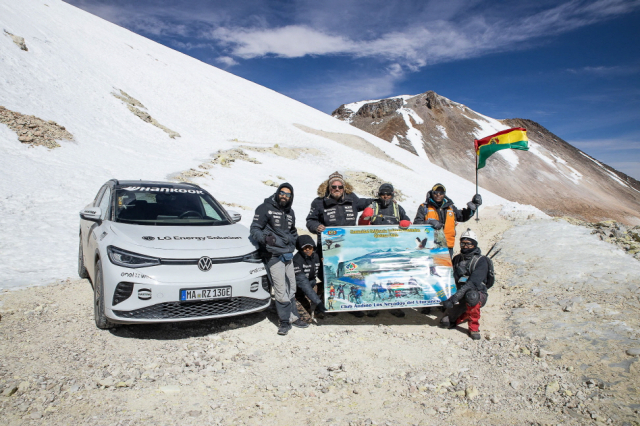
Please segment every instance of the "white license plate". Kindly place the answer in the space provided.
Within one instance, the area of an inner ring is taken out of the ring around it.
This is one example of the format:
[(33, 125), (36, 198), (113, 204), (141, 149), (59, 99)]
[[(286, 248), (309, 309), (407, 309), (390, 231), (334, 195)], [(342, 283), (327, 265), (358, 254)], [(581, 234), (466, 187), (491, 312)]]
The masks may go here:
[(188, 289), (180, 289), (180, 301), (206, 300), (232, 298), (232, 288), (229, 286), (225, 287), (214, 287), (210, 288)]

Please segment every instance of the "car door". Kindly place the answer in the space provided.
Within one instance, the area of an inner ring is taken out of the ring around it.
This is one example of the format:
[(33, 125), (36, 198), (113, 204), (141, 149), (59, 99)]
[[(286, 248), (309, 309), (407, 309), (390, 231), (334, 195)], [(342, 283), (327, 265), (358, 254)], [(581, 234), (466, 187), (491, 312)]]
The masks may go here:
[(108, 225), (108, 220), (111, 213), (111, 198), (112, 192), (111, 188), (107, 186), (96, 206), (101, 208), (101, 222), (89, 222), (89, 228), (85, 238), (86, 238), (86, 249), (84, 253), (85, 261), (85, 266), (90, 272), (92, 279), (95, 279), (95, 254), (98, 247), (99, 237)]

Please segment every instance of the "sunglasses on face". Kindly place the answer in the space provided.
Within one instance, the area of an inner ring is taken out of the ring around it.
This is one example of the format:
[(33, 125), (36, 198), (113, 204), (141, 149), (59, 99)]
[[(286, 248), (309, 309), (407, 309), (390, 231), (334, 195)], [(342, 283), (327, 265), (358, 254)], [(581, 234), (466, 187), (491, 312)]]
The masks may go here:
[(342, 189), (345, 187), (341, 185), (331, 185), (331, 188), (334, 189)]
[(461, 242), (460, 245), (462, 247), (472, 247), (475, 245), (471, 242)]
[(443, 195), (446, 193), (443, 191), (433, 191), (433, 194), (438, 196)]
[(383, 193), (379, 193), (380, 196), (390, 196), (394, 195), (392, 193), (384, 192)]
[(281, 196), (285, 196), (287, 198), (291, 198), (292, 195), (293, 194), (289, 193), (283, 191), (279, 191), (279, 195)]

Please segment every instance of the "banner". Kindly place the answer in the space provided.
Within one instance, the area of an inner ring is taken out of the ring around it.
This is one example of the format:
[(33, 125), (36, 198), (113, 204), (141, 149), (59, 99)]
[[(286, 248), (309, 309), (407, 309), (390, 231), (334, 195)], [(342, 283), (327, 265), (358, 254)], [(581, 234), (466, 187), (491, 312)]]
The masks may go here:
[(325, 305), (329, 311), (350, 311), (420, 307), (440, 305), (456, 291), (451, 261), (443, 231), (436, 231), (430, 226), (412, 225), (409, 229), (403, 229), (393, 226), (374, 226), (338, 227), (328, 228), (321, 234), (323, 263), (324, 267)]

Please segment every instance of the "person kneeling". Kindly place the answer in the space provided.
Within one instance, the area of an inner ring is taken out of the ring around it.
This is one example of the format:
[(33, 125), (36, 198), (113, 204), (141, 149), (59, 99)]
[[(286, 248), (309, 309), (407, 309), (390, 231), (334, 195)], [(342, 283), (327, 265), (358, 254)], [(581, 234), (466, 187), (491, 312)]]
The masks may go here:
[(469, 321), (469, 335), (474, 340), (480, 340), (481, 336), (479, 328), (480, 310), (486, 303), (488, 298), (487, 285), (490, 269), (490, 261), (487, 257), (482, 255), (474, 232), (469, 229), (462, 234), (460, 241), (461, 253), (453, 257), (453, 269), (457, 292), (444, 302), (445, 313), (440, 322), (440, 326), (446, 328), (453, 328), (464, 322)]
[(316, 278), (322, 280), (322, 271), (320, 259), (317, 253), (313, 238), (307, 235), (302, 235), (297, 238), (296, 245), (298, 251), (293, 259), (295, 277), (297, 289), (296, 294), (296, 298), (304, 307), (307, 303), (305, 297), (309, 299), (310, 303), (309, 313), (314, 317), (323, 318), (326, 311), (323, 301), (313, 288), (316, 287)]

